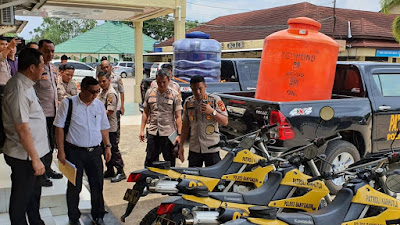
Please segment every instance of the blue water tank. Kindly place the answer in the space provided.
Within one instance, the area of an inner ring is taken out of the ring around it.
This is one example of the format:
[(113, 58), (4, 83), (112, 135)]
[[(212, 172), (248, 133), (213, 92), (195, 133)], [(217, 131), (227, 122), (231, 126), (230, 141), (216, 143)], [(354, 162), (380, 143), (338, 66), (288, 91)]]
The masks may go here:
[(174, 51), (174, 76), (189, 82), (192, 76), (201, 75), (205, 78), (206, 82), (220, 82), (221, 54), (221, 44), (217, 41), (213, 39), (209, 39), (210, 35), (198, 31), (197, 31), (186, 34), (186, 39), (181, 39), (173, 43)]

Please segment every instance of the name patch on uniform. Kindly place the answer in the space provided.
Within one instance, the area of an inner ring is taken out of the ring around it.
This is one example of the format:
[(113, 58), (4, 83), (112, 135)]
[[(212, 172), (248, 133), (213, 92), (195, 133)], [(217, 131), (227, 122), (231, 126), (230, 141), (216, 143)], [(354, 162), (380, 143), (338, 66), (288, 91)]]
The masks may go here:
[(155, 103), (156, 102), (156, 98), (154, 97), (150, 97), (148, 100), (149, 103)]
[(226, 110), (224, 104), (222, 100), (219, 100), (217, 103), (217, 104), (221, 111), (225, 111)]
[(205, 129), (205, 133), (208, 135), (212, 135), (215, 131), (215, 129), (214, 125), (210, 124), (211, 125), (207, 125)]
[(171, 99), (167, 99), (163, 102), (170, 105), (171, 104), (173, 104), (173, 100)]

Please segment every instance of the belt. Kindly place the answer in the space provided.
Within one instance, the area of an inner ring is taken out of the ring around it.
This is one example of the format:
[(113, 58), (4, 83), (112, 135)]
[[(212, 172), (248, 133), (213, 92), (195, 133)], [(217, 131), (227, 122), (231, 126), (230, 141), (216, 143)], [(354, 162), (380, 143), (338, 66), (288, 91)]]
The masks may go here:
[(94, 151), (96, 148), (100, 146), (101, 145), (98, 145), (90, 147), (80, 147), (72, 144), (68, 142), (65, 142), (66, 145), (70, 147), (75, 149), (82, 150), (90, 152)]

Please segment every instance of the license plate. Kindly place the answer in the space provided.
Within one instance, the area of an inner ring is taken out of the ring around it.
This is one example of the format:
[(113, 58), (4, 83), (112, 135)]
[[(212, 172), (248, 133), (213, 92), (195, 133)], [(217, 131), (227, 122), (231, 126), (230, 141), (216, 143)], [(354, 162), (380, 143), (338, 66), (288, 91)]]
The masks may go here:
[(156, 225), (176, 225), (176, 222), (162, 216), (158, 216), (156, 221)]
[(132, 189), (127, 189), (126, 193), (125, 194), (123, 199), (133, 204), (136, 204), (138, 201), (140, 197), (140, 195), (139, 191)]

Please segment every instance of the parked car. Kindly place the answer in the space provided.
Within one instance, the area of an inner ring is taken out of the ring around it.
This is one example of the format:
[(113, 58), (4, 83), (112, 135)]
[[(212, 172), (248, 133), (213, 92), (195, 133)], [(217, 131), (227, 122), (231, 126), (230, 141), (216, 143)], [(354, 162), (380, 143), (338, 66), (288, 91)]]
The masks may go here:
[(116, 62), (113, 64), (114, 72), (115, 74), (119, 75), (123, 78), (125, 78), (128, 76), (133, 76), (134, 72), (134, 62), (119, 61), (121, 62)]
[(150, 71), (153, 64), (153, 62), (144, 62), (143, 65), (143, 74), (144, 74), (143, 78), (149, 78), (150, 76)]
[(155, 63), (151, 66), (150, 73), (150, 78), (155, 78), (156, 76), (157, 71), (161, 69), (162, 65), (167, 64), (171, 64), (168, 62), (153, 62)]
[[(68, 64), (73, 65), (75, 69), (73, 80), (74, 81), (80, 86), (80, 84), (82, 80), (85, 76), (91, 76), (95, 78), (96, 78), (95, 69), (88, 65), (82, 62), (72, 60), (68, 60)], [(61, 62), (60, 60), (53, 60), (52, 62), (58, 69), (58, 67)]]

